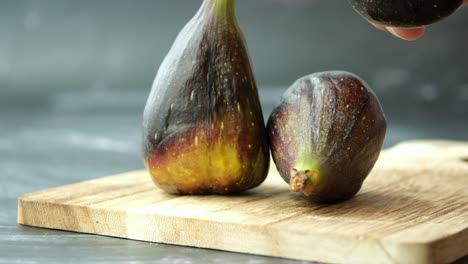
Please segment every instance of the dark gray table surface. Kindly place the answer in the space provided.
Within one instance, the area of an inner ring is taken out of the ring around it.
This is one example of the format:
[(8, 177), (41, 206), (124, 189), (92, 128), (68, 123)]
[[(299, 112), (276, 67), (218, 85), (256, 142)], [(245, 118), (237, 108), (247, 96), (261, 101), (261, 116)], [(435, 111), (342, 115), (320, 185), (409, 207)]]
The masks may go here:
[[(0, 110), (0, 206), (0, 263), (140, 263), (145, 262), (164, 263), (296, 263), (295, 261), (216, 251), (125, 240), (121, 239), (57, 231), (21, 226), (16, 224), (17, 205), (15, 200), (22, 194), (62, 185), (142, 168), (139, 152), (141, 112), (146, 95), (142, 93), (118, 92), (97, 93), (72, 93), (55, 95), (50, 98), (48, 105), (35, 108), (19, 107)], [(460, 117), (452, 119), (445, 116), (437, 116), (433, 106), (427, 108), (419, 106), (410, 114), (403, 108), (386, 111), (390, 124), (386, 146), (390, 146), (402, 140), (425, 138), (436, 138), (468, 140), (468, 122), (460, 122)], [(269, 113), (281, 92), (280, 88), (268, 87), (262, 90), (262, 97), (265, 107), (265, 113)], [(463, 263), (468, 263), (468, 258), (464, 258)]]

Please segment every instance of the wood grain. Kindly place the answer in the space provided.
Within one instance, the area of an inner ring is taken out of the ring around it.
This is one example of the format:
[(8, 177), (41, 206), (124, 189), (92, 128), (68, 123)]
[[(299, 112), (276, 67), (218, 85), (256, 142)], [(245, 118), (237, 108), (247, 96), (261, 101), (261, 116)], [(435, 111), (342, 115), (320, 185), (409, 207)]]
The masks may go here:
[(155, 187), (145, 171), (138, 171), (70, 185), (25, 195), (18, 199), (18, 223), (26, 225), (140, 240), (296, 259), (340, 263), (448, 263), (468, 254), (468, 143), (436, 141), (415, 141), (398, 145), (389, 150), (384, 151), (360, 193), (353, 200), (333, 205), (319, 205), (308, 201), (301, 196), (291, 192), (273, 167), (268, 178), (261, 187), (241, 195), (225, 196), (178, 196), (166, 194)]

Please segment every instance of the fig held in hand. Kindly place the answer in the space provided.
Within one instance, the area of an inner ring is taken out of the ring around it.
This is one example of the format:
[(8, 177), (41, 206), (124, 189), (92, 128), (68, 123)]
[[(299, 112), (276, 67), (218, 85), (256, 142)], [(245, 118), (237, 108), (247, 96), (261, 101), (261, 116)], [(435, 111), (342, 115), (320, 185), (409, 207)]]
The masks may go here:
[(453, 13), (456, 9), (460, 7), (464, 0), (350, 0), (351, 3), (355, 10), (362, 16), (372, 22), (387, 26), (409, 28), (420, 27), (434, 23), (447, 17)]

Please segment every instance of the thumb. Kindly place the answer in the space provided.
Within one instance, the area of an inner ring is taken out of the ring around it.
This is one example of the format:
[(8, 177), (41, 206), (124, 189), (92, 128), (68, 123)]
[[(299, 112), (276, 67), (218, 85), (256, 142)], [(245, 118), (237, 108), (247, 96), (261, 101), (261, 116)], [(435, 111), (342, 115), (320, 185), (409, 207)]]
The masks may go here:
[(409, 28), (411, 29), (405, 28), (401, 28), (385, 27), (388, 32), (395, 36), (400, 38), (404, 40), (411, 41), (417, 40), (423, 36), (425, 32), (425, 28), (424, 27), (416, 28)]
[(409, 41), (413, 41), (418, 39), (424, 35), (425, 29), (424, 27), (416, 28), (409, 28), (411, 29), (405, 28), (397, 28), (389, 27), (372, 23), (372, 25), (378, 29), (389, 33), (401, 39), (403, 39)]

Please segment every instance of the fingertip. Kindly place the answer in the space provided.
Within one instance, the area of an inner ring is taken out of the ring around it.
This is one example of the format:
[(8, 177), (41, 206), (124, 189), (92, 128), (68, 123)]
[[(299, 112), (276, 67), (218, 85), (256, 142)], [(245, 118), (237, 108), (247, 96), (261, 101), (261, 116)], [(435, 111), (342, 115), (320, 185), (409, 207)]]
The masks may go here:
[(417, 40), (423, 36), (425, 32), (425, 28), (424, 27), (418, 28), (414, 28), (408, 29), (404, 28), (400, 28), (386, 27), (387, 31), (393, 35), (404, 40), (411, 41)]

